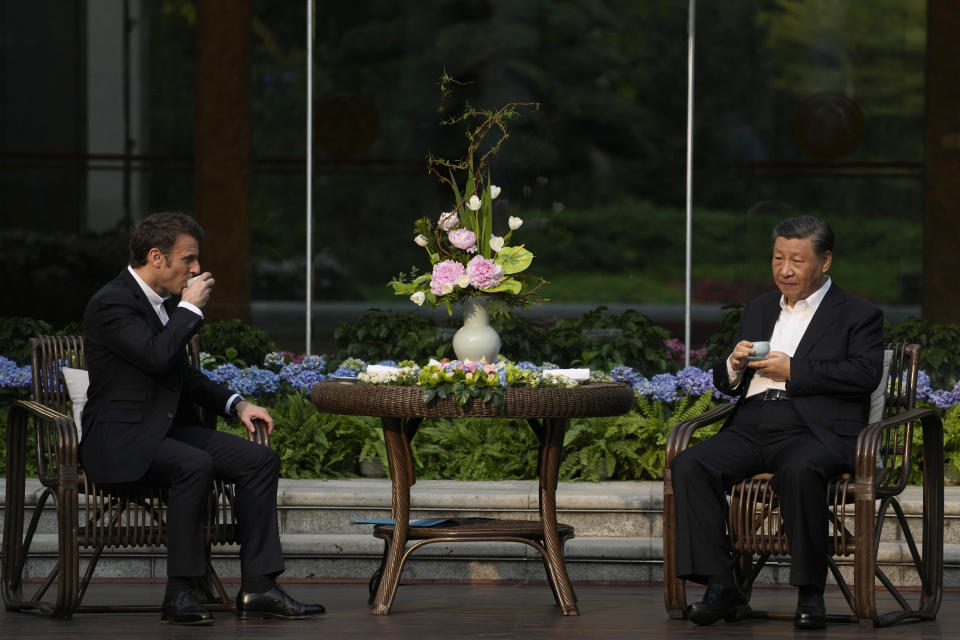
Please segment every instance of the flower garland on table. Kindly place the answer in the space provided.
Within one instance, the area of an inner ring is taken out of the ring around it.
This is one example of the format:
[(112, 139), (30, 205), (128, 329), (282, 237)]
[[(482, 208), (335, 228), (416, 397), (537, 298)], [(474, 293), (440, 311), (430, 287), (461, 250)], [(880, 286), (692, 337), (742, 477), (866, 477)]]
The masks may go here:
[(417, 386), (421, 388), (423, 402), (428, 405), (439, 399), (452, 398), (456, 404), (463, 406), (476, 399), (486, 403), (493, 403), (499, 410), (504, 408), (505, 388), (510, 387), (576, 387), (580, 382), (563, 375), (552, 375), (546, 372), (558, 367), (548, 364), (539, 368), (531, 363), (514, 363), (501, 358), (495, 363), (448, 360), (430, 360), (426, 366), (418, 367), (414, 361), (403, 361), (396, 367), (372, 367), (356, 376), (361, 383), (400, 386)]

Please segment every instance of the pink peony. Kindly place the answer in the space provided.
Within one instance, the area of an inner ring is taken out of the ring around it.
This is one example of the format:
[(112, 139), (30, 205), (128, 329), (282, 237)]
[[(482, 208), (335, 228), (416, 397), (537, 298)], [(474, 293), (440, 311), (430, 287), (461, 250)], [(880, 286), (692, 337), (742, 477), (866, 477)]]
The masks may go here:
[[(458, 279), (464, 272), (464, 267), (461, 263), (454, 260), (446, 260), (434, 265), (430, 282), (431, 292), (437, 295), (443, 295), (450, 292)], [(444, 291), (445, 285), (449, 285), (446, 289)]]
[(456, 211), (452, 211), (448, 212), (443, 212), (440, 217), (437, 225), (446, 231), (449, 231), (459, 225), (459, 218)]
[(471, 253), (477, 252), (475, 232), (465, 229), (456, 229), (448, 233), (448, 239), (453, 246)]
[(486, 259), (479, 255), (473, 258), (467, 263), (466, 272), (472, 286), (478, 289), (486, 289), (494, 287), (499, 284), (504, 276), (503, 268), (491, 260)]

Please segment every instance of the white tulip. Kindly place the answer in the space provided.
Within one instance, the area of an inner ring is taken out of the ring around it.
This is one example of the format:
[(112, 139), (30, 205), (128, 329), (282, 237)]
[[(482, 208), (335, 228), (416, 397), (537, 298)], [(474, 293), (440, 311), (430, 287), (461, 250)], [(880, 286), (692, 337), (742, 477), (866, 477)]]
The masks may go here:
[(504, 238), (502, 237), (492, 235), (490, 238), (489, 245), (493, 251), (497, 252), (501, 251), (504, 246)]
[(498, 186), (490, 184), (490, 191), (491, 199), (496, 199), (500, 193), (502, 189)]
[(467, 206), (470, 210), (475, 211), (479, 210), (481, 206), (481, 202), (480, 198), (476, 195), (472, 195), (468, 201)]
[(425, 300), (425, 292), (419, 291), (410, 296), (410, 300), (419, 306), (422, 306)]
[(418, 245), (425, 248), (428, 244), (428, 239), (424, 234), (419, 234), (414, 238), (414, 242)]
[(463, 274), (458, 278), (457, 282), (457, 286), (463, 288), (469, 286), (469, 277), (467, 274)]
[(515, 216), (510, 216), (508, 219), (508, 225), (511, 230), (515, 230), (521, 227), (524, 221), (520, 218)]
[(445, 295), (452, 292), (453, 290), (453, 284), (451, 283), (444, 283), (441, 287), (441, 295)]

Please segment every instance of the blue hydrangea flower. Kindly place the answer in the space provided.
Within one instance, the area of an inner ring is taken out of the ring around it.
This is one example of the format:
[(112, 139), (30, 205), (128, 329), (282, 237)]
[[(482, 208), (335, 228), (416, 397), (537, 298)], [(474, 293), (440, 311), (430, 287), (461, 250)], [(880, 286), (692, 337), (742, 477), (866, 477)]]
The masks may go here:
[(326, 358), (322, 355), (311, 355), (305, 357), (301, 363), (305, 369), (315, 370), (321, 372), (326, 369)]
[(541, 367), (530, 361), (523, 361), (515, 364), (521, 370), (539, 371)]
[(375, 363), (379, 366), (384, 366), (397, 367), (398, 365), (396, 361), (390, 360), (384, 360), (377, 363)]
[(676, 377), (668, 373), (655, 375), (650, 381), (652, 389), (650, 396), (653, 400), (658, 400), (664, 402), (674, 402), (680, 399), (677, 390), (677, 382)]
[(293, 364), (284, 365), (277, 377), (282, 381), (301, 391), (309, 391), (318, 382), (325, 380), (327, 378), (318, 369), (306, 367), (301, 363)]
[(687, 394), (694, 396), (699, 396), (708, 393), (712, 393), (714, 389), (712, 373), (705, 372), (697, 367), (690, 366), (683, 369), (676, 374), (676, 380), (677, 386)]
[(270, 369), (278, 371), (285, 365), (285, 355), (281, 352), (271, 352), (266, 355), (264, 361), (264, 366)]
[(643, 376), (630, 367), (621, 365), (615, 368), (610, 371), (610, 376), (613, 381), (628, 383), (636, 389)]
[(0, 356), (0, 388), (15, 389), (29, 388), (32, 383), (32, 369), (31, 365), (19, 366), (13, 361), (3, 356)]

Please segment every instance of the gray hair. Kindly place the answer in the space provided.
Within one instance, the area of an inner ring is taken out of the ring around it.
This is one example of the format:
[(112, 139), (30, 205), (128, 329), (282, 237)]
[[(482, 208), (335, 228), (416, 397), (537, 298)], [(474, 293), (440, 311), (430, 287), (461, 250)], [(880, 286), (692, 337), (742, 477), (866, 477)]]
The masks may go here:
[(816, 254), (822, 259), (827, 252), (832, 252), (835, 240), (834, 233), (827, 222), (814, 216), (807, 215), (788, 218), (781, 221), (774, 227), (771, 239), (772, 244), (776, 243), (777, 238), (781, 237), (789, 239), (810, 239)]

